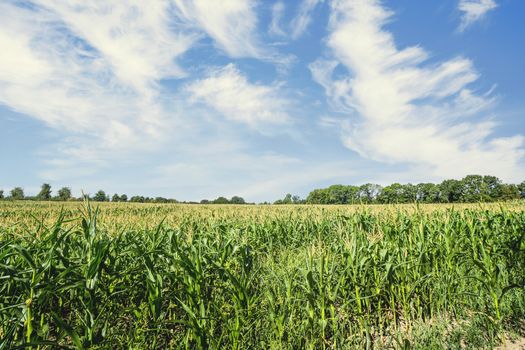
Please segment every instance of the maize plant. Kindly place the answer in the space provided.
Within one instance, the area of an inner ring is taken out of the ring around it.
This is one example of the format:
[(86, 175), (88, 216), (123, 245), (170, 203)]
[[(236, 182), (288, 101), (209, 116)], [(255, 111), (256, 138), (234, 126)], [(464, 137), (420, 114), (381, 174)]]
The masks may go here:
[(525, 337), (525, 204), (521, 202), (476, 205), (262, 206), (103, 203), (95, 208), (89, 203), (60, 203), (0, 202), (0, 349), (386, 349), (493, 348), (513, 337)]

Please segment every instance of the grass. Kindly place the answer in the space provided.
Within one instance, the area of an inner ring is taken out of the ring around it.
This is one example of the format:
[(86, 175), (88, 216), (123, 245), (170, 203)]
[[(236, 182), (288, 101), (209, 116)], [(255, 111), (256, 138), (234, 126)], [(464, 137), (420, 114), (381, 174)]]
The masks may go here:
[(326, 349), (493, 348), (511, 335), (521, 334), (525, 315), (525, 215), (523, 203), (476, 205), (332, 206), (221, 206), (104, 204), (96, 208), (89, 204), (61, 203), (0, 202), (0, 349), (90, 348), (97, 349), (173, 348), (190, 349)]

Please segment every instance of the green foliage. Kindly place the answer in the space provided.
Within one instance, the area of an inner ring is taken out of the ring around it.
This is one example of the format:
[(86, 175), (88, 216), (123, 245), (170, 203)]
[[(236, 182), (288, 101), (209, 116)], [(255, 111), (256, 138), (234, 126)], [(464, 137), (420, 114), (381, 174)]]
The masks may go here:
[(56, 199), (60, 201), (67, 201), (71, 199), (72, 197), (71, 189), (68, 187), (63, 187), (58, 190)]
[(513, 184), (503, 184), (500, 186), (499, 193), (499, 199), (504, 200), (502, 201), (515, 200), (520, 199), (521, 195), (518, 186)]
[(3, 199), (4, 199), (4, 191), (2, 190), (0, 190), (0, 200)]
[(417, 185), (394, 183), (385, 187), (375, 184), (367, 184), (360, 186), (333, 185), (324, 189), (317, 189), (310, 192), (306, 200), (308, 204), (342, 204), (361, 203), (370, 204), (374, 203), (393, 204), (412, 203), (416, 202), (425, 203), (458, 203), (489, 202), (513, 200), (517, 199), (516, 190), (525, 199), (525, 182), (519, 185), (503, 184), (499, 178), (493, 176), (469, 175), (461, 180), (444, 180), (441, 184), (421, 183)]
[(21, 200), (25, 198), (24, 191), (21, 187), (15, 187), (10, 191), (10, 195), (12, 199), (17, 200)]
[[(439, 207), (429, 211), (420, 208), (386, 207), (374, 212), (368, 207), (317, 208), (312, 206), (280, 207), (263, 206), (257, 207), (109, 204), (101, 204), (100, 210), (86, 204), (77, 212), (75, 204), (53, 206), (2, 201), (0, 232), (0, 347), (7, 349), (23, 348), (224, 349), (404, 349), (475, 348), (496, 346), (507, 332), (517, 332), (525, 315), (525, 212), (522, 204), (516, 204), (515, 211), (503, 205), (476, 209), (448, 209)], [(55, 222), (42, 221), (54, 212)], [(27, 209), (35, 212), (33, 219), (26, 215)]]
[(92, 200), (98, 202), (102, 202), (109, 201), (109, 198), (103, 190), (98, 190), (92, 198)]
[(140, 203), (144, 203), (145, 201), (145, 197), (141, 196), (133, 196), (130, 198), (130, 202)]
[(39, 200), (50, 200), (52, 197), (51, 192), (51, 187), (49, 184), (45, 183), (41, 186), (41, 189), (37, 196), (35, 197)]
[(215, 204), (229, 204), (229, 200), (226, 198), (221, 196), (214, 200), (213, 201), (212, 203)]
[(521, 198), (525, 198), (525, 181), (524, 181), (517, 186), (520, 193)]
[(233, 196), (230, 200), (229, 202), (232, 204), (246, 204), (245, 200), (241, 197), (237, 196)]

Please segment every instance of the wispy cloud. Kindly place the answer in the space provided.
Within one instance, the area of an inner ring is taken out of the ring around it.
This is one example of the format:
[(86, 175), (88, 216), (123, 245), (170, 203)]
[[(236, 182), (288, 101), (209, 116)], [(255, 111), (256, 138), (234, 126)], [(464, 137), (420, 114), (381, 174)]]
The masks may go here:
[(497, 7), (495, 0), (459, 0), (458, 8), (463, 14), (461, 19), (461, 23), (459, 29), (462, 31), (475, 22), (481, 19), (490, 11)]
[[(172, 91), (167, 95), (160, 83), (162, 79), (187, 77), (178, 60), (203, 37), (208, 34), (226, 54), (236, 57), (254, 57), (271, 60), (279, 55), (260, 47), (255, 31), (257, 22), (252, 2), (235, 0), (215, 5), (207, 1), (152, 1), (147, 3), (138, 0), (105, 2), (93, 1), (34, 0), (29, 4), (11, 0), (0, 4), (0, 49), (0, 103), (14, 110), (37, 119), (65, 135), (59, 143), (47, 148), (51, 151), (46, 156), (49, 169), (41, 172), (47, 179), (56, 174), (77, 174), (79, 169), (107, 167), (114, 159), (124, 159), (159, 148), (170, 134), (170, 143), (187, 129), (195, 126), (194, 118), (188, 119), (189, 107), (184, 100), (176, 98), (182, 92)], [(230, 119), (243, 119), (252, 124), (263, 121), (283, 122), (289, 117), (277, 107), (284, 99), (270, 100), (274, 86), (250, 85), (238, 70), (232, 68), (216, 79), (227, 88), (227, 78), (233, 83), (243, 83), (247, 91), (241, 91), (242, 96), (256, 101), (240, 101), (224, 92), (221, 97), (231, 98), (229, 102), (214, 102), (220, 112), (232, 112)], [(244, 112), (252, 113), (254, 107), (250, 103), (257, 105), (260, 109), (251, 116), (241, 116)], [(205, 98), (214, 100), (210, 94)]]
[(257, 28), (258, 23), (255, 11), (255, 2), (244, 0), (212, 1), (205, 0), (173, 0), (178, 11), (177, 15), (191, 27), (202, 30), (214, 40), (218, 48), (224, 51), (228, 56), (236, 58), (249, 57), (275, 62), (284, 63), (288, 63), (289, 59), (274, 52), (273, 49), (266, 47), (261, 41), (258, 35)]
[(313, 12), (319, 4), (323, 3), (325, 0), (302, 0), (298, 6), (296, 6), (294, 17), (290, 21), (288, 25), (283, 27), (283, 19), (286, 7), (282, 1), (276, 2), (272, 7), (272, 18), (269, 27), (269, 33), (271, 34), (289, 38), (295, 40), (302, 36), (306, 31), (311, 23)]
[(195, 81), (187, 86), (187, 90), (191, 95), (193, 100), (197, 102), (202, 102), (219, 112), (227, 119), (247, 124), (255, 128), (265, 124), (282, 124), (290, 122), (290, 118), (287, 112), (289, 103), (287, 99), (283, 98), (279, 85), (266, 85), (255, 83), (251, 83), (232, 63), (226, 66), (218, 69), (212, 70), (208, 76), (204, 79)]
[[(333, 58), (329, 60), (319, 60), (310, 66), (314, 78), (322, 85), (339, 110), (350, 116), (340, 125), (344, 144), (364, 157), (389, 163), (405, 164), (424, 169), (431, 178), (461, 177), (468, 173), (493, 173), (511, 181), (524, 172), (522, 163), (524, 136), (495, 138), (491, 136), (497, 123), (490, 120), (478, 121), (479, 115), (494, 103), (494, 98), (487, 94), (477, 95), (470, 87), (479, 77), (470, 59), (459, 57), (437, 64), (425, 63), (429, 55), (419, 46), (397, 49), (392, 34), (382, 27), (391, 18), (391, 12), (382, 6), (381, 1), (361, 0), (338, 0), (331, 3), (330, 34), (326, 43), (333, 53)], [(332, 78), (334, 70), (339, 63), (350, 71), (351, 75), (336, 80)]]
[(8, 2), (0, 5), (0, 43), (3, 53), (0, 58), (0, 102), (17, 111), (38, 119), (51, 127), (66, 131), (69, 135), (60, 148), (65, 151), (88, 158), (93, 156), (93, 149), (115, 149), (120, 150), (132, 147), (141, 139), (147, 140), (158, 137), (163, 121), (163, 115), (157, 103), (157, 81), (163, 76), (182, 76), (182, 71), (175, 63), (176, 58), (190, 47), (193, 37), (172, 31), (168, 20), (164, 15), (164, 9), (157, 6), (129, 7), (117, 2), (104, 5), (98, 3), (50, 1), (35, 2), (30, 6), (18, 6), (16, 2)]
[(312, 13), (316, 6), (325, 0), (303, 0), (300, 6), (296, 15), (292, 20), (290, 25), (292, 29), (291, 35), (293, 39), (296, 39), (302, 35), (307, 29), (310, 24), (312, 17)]
[(273, 35), (284, 36), (286, 35), (284, 30), (282, 29), (281, 24), (285, 9), (285, 6), (283, 2), (279, 1), (272, 5), (272, 16), (271, 21), (269, 27), (269, 33)]

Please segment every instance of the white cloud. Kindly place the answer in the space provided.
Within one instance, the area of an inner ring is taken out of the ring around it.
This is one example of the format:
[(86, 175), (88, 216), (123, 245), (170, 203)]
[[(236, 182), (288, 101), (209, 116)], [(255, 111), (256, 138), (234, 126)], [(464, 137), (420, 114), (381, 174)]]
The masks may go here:
[(325, 0), (303, 0), (296, 15), (292, 20), (290, 24), (292, 31), (291, 35), (293, 39), (297, 39), (305, 32), (309, 25), (311, 21), (312, 13), (316, 6)]
[(231, 57), (235, 58), (250, 57), (283, 63), (289, 62), (287, 58), (281, 57), (269, 49), (264, 47), (257, 35), (257, 17), (255, 11), (255, 2), (248, 0), (232, 0), (220, 1), (198, 0), (173, 0), (178, 11), (177, 15), (191, 27), (198, 28), (202, 30), (213, 39), (218, 47)]
[(68, 158), (73, 163), (73, 156), (97, 162), (107, 157), (109, 151), (142, 150), (149, 147), (160, 137), (167, 122), (165, 114), (158, 102), (158, 81), (162, 78), (184, 75), (175, 60), (190, 47), (195, 36), (174, 30), (166, 14), (168, 7), (166, 2), (158, 1), (143, 5), (142, 1), (101, 3), (97, 1), (50, 1), (33, 1), (33, 6), (18, 6), (17, 1), (0, 4), (0, 46), (3, 52), (0, 56), (0, 102), (17, 111), (38, 119), (52, 127), (66, 132), (68, 136), (59, 147), (61, 153), (53, 156)]
[[(495, 138), (491, 136), (496, 125), (493, 121), (476, 122), (480, 114), (496, 101), (489, 95), (478, 95), (468, 87), (479, 78), (470, 60), (460, 57), (437, 64), (425, 63), (429, 55), (420, 47), (396, 48), (392, 34), (382, 28), (389, 19), (392, 13), (380, 5), (381, 1), (359, 0), (333, 1), (331, 6), (330, 31), (327, 44), (335, 56), (330, 60), (319, 60), (310, 66), (314, 79), (324, 87), (327, 94), (339, 111), (347, 113), (350, 117), (341, 124), (342, 135), (344, 144), (364, 157), (388, 163), (400, 163), (424, 169), (431, 178), (460, 177), (470, 173), (486, 173), (495, 174), (507, 180), (516, 180), (525, 173), (522, 162), (524, 137), (520, 136)], [(352, 74), (339, 79), (332, 79), (333, 73), (338, 63), (347, 68)]]
[(289, 103), (283, 96), (278, 85), (267, 85), (250, 83), (246, 77), (232, 64), (226, 66), (212, 71), (208, 77), (194, 82), (188, 85), (186, 89), (191, 95), (193, 100), (197, 102), (202, 102), (219, 112), (227, 119), (247, 124), (253, 127), (258, 127), (265, 124), (284, 124), (290, 122), (290, 117), (286, 111), (288, 107)]
[(315, 9), (320, 3), (324, 2), (324, 0), (302, 0), (300, 4), (297, 7), (296, 13), (284, 30), (282, 26), (282, 22), (285, 10), (285, 6), (283, 2), (279, 1), (272, 6), (272, 18), (269, 27), (269, 34), (285, 37), (288, 37), (294, 40), (302, 36), (306, 31), (312, 20), (312, 14)]
[(284, 31), (281, 27), (281, 21), (285, 10), (285, 6), (283, 2), (279, 1), (272, 6), (272, 17), (269, 28), (269, 33), (273, 35), (284, 36), (285, 36), (285, 32)]
[(481, 19), (490, 11), (497, 7), (495, 0), (459, 0), (458, 9), (463, 13), (460, 26), (460, 30), (462, 31), (475, 22)]

